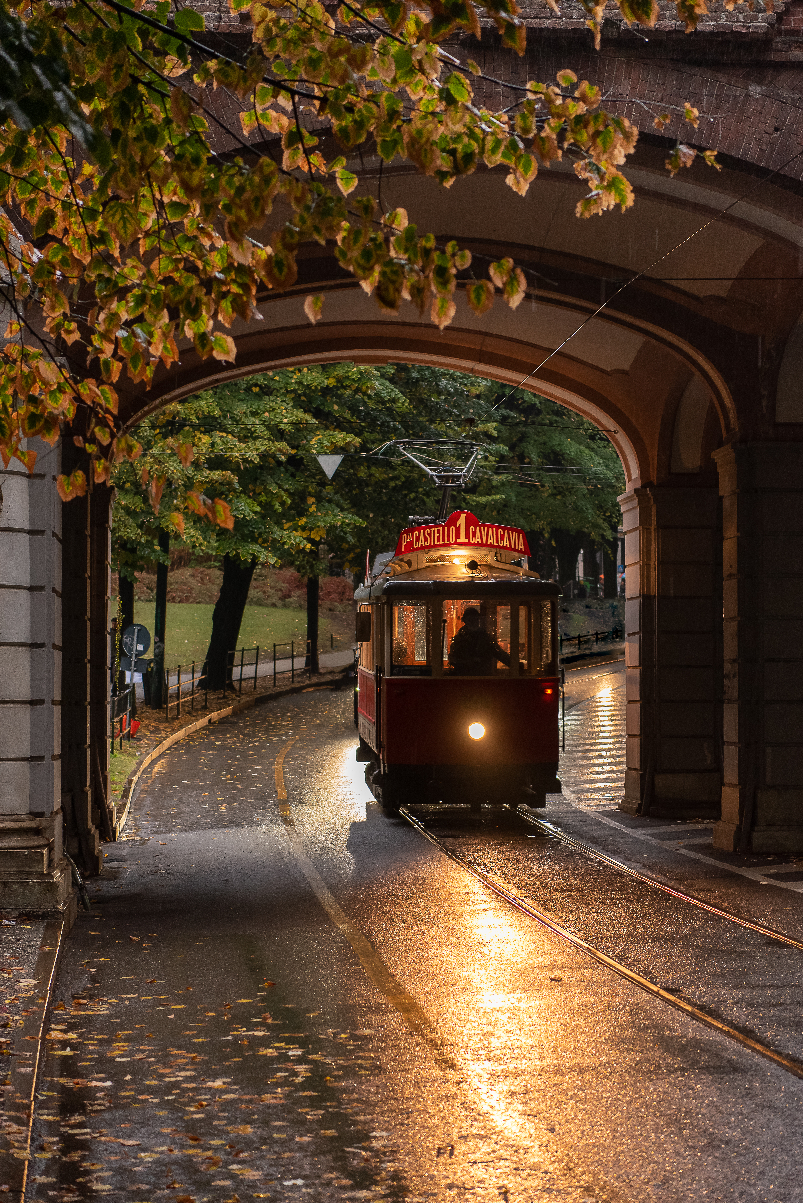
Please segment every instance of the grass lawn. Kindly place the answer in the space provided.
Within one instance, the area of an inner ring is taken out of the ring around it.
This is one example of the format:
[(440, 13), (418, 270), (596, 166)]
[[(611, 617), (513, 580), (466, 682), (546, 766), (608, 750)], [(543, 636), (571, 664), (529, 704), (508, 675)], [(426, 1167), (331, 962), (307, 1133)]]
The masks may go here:
[(119, 744), (115, 745), (117, 750), (112, 752), (110, 759), (110, 775), (111, 793), (113, 797), (119, 798), (128, 775), (132, 772), (138, 759), (138, 753), (134, 751), (128, 751), (129, 747), (135, 747), (135, 745), (129, 745), (124, 739), (122, 752), (119, 751)]
[[(167, 603), (165, 664), (170, 668), (202, 662), (206, 653), (211, 630), (213, 605), (193, 603)], [(251, 648), (257, 645), (272, 652), (272, 644), (305, 640), (306, 611), (301, 608), (246, 606), (237, 647)], [(330, 635), (334, 634), (336, 651), (350, 646), (353, 639), (353, 617), (351, 613), (322, 612), (320, 616), (320, 649), (326, 652), (330, 647)], [(154, 602), (136, 601), (135, 606), (135, 620), (144, 624), (153, 637)], [(111, 615), (116, 614), (116, 598), (111, 599)]]

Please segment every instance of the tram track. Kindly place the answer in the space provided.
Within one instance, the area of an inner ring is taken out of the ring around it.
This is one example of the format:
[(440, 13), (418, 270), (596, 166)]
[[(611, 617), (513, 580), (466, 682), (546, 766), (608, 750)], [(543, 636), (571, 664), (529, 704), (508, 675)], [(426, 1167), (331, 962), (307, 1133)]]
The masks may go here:
[(677, 889), (655, 877), (635, 868), (588, 843), (568, 834), (554, 824), (518, 810), (518, 817), (540, 830), (544, 835), (557, 839), (562, 843), (632, 878), (650, 886), (678, 900), (699, 908), (712, 915), (779, 942), (803, 951), (803, 943), (775, 929), (744, 919), (733, 912), (721, 909), (696, 896)]
[[(759, 1055), (795, 1077), (803, 1080), (803, 1061), (788, 1055), (764, 1041), (720, 1019), (677, 993), (666, 989), (642, 974), (637, 972), (570, 930), (541, 908), (507, 888), (496, 876), (472, 863), (470, 859), (451, 847), (408, 810), (402, 806), (399, 815), (424, 838), (449, 859), (518, 911), (534, 920), (586, 955), (651, 996), (753, 1053)], [(568, 835), (552, 825), (517, 811), (517, 816), (538, 827), (547, 835), (641, 882), (665, 892), (677, 900), (702, 909), (713, 916), (802, 951), (803, 944), (782, 933), (748, 921), (667, 885)]]

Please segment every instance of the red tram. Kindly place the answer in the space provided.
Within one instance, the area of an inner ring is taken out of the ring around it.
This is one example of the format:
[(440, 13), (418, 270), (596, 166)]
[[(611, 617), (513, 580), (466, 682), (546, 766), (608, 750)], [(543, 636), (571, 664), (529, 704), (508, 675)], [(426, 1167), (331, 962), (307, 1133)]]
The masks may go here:
[(458, 803), (544, 806), (546, 792), (558, 792), (559, 682), (557, 667), (557, 584), (543, 582), (525, 567), (529, 551), (523, 530), (483, 523), (464, 510), (442, 521), (403, 530), (393, 557), (356, 592), (359, 653), (355, 721), (361, 738), (357, 758), (366, 762), (366, 781), (386, 813), (417, 803)]

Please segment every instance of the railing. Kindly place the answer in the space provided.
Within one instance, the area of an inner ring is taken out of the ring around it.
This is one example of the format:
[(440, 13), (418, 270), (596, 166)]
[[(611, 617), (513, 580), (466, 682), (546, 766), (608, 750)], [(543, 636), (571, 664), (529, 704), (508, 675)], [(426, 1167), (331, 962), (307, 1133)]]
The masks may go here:
[[(310, 657), (311, 641), (298, 640), (272, 645), (272, 670), (273, 684), (276, 685), (278, 678), (289, 673), (292, 684), (297, 675), (301, 675), (305, 672), (309, 675), (310, 671), (308, 663)], [(301, 659), (301, 665), (296, 667), (296, 659)], [(278, 666), (283, 663), (290, 666), (282, 668)], [(281, 649), (285, 649), (283, 654)]]
[[(271, 676), (274, 686), (281, 677), (289, 676), (292, 683), (304, 674), (310, 675), (309, 661), (310, 641), (300, 640), (274, 644), (267, 648), (235, 649), (227, 653), (226, 668), (226, 682), (222, 689), (209, 690), (206, 661), (199, 666), (194, 661), (190, 666), (182, 665), (165, 670), (163, 688), (165, 718), (180, 717), (185, 711), (193, 712), (195, 708), (208, 709), (210, 693), (222, 699), (233, 692), (242, 697), (243, 689), (257, 691), (258, 678)], [(334, 649), (334, 636), (330, 636), (330, 645)]]
[[(165, 670), (163, 688), (165, 717), (169, 719), (171, 706), (176, 706), (175, 717), (181, 717), (183, 710), (194, 712), (197, 703), (200, 709), (207, 709), (209, 704), (209, 688), (205, 662), (198, 668), (194, 660), (189, 667), (180, 665), (174, 670)], [(171, 681), (171, 676), (175, 676), (175, 680)], [(199, 701), (203, 697), (203, 704)]]
[(576, 644), (579, 653), (584, 641), (596, 646), (601, 642), (615, 642), (622, 639), (623, 633), (621, 627), (615, 626), (610, 631), (598, 631), (572, 636), (559, 635), (559, 648), (562, 655), (565, 645)]
[(129, 741), (138, 728), (135, 718), (136, 711), (135, 688), (133, 684), (113, 695), (110, 701), (110, 736), (112, 748), (117, 740), (121, 751), (124, 738)]
[[(243, 684), (246, 668), (249, 669), (249, 676), (252, 683), (253, 690), (256, 691), (260, 654), (260, 649), (258, 645), (253, 649), (239, 648), (239, 662), (237, 664), (238, 650), (230, 651), (227, 655), (227, 682), (231, 682), (231, 688), (234, 689), (235, 665), (237, 669), (237, 688), (238, 696), (242, 695)], [(246, 656), (253, 657), (253, 673), (250, 672), (252, 666), (250, 658), (246, 664)]]

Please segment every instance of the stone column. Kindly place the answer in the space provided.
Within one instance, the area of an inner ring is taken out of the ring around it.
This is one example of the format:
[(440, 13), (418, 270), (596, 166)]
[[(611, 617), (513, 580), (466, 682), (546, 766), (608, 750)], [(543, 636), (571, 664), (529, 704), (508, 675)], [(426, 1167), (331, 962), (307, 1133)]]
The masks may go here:
[(60, 766), (61, 641), (61, 503), (54, 485), (60, 460), (59, 449), (33, 439), (28, 446), (39, 454), (31, 476), (16, 460), (0, 473), (0, 909), (35, 914), (74, 913), (70, 866), (63, 856)]
[(111, 511), (113, 491), (107, 484), (94, 485), (90, 501), (90, 766), (96, 805), (93, 817), (106, 839), (114, 839), (114, 820), (110, 800), (109, 761), (110, 749), (110, 691), (112, 655), (109, 612), (111, 544)]
[(721, 820), (714, 831), (714, 844), (721, 849), (775, 853), (803, 853), (803, 623), (800, 596), (803, 555), (803, 449), (799, 443), (757, 443), (724, 447), (715, 453), (723, 502), (724, 569), (724, 767)]
[(718, 817), (721, 785), (719, 702), (721, 651), (719, 609), (721, 605), (718, 568), (720, 544), (717, 490), (704, 486), (649, 486), (620, 497), (625, 535), (626, 589), (627, 761), (625, 794), (620, 807), (628, 813), (678, 818)]
[[(62, 607), (64, 646), (62, 669), (62, 791), (65, 814), (65, 838), (67, 849), (85, 874), (94, 875), (100, 871), (99, 823), (98, 798), (93, 796), (93, 771), (90, 735), (90, 697), (91, 611), (90, 588), (92, 559), (91, 526), (92, 495), (88, 494), (63, 504), (62, 521), (63, 554)], [(64, 456), (69, 458), (69, 470), (85, 464), (68, 441), (64, 443)]]

